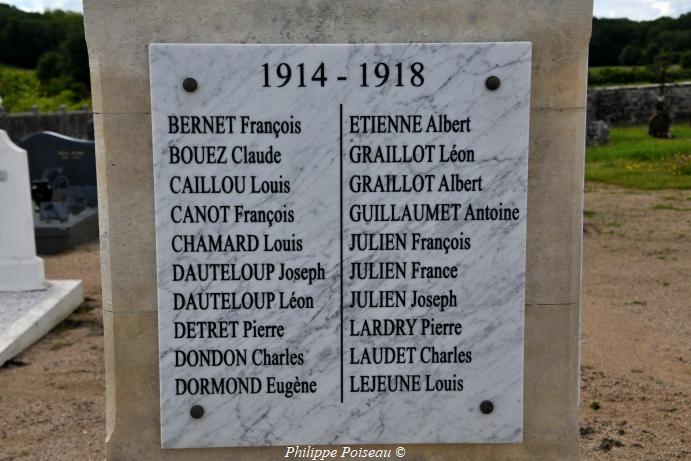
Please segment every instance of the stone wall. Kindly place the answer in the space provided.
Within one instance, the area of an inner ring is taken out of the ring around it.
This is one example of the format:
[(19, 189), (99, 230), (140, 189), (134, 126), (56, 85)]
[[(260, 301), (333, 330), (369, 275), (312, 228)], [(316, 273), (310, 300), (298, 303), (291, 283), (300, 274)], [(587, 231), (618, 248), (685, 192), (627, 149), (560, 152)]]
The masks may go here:
[[(642, 85), (633, 87), (612, 87), (596, 88), (588, 90), (587, 116), (589, 121), (600, 120), (604, 121), (610, 126), (647, 124), (654, 112), (659, 93), (659, 85)], [(671, 84), (665, 87), (665, 106), (669, 112), (673, 122), (691, 121), (691, 82), (687, 83)]]
[(5, 130), (15, 143), (28, 134), (39, 131), (52, 131), (76, 138), (94, 140), (93, 119), (92, 114), (87, 111), (70, 112), (62, 111), (61, 112), (45, 113), (36, 112), (20, 113), (0, 113), (0, 129)]

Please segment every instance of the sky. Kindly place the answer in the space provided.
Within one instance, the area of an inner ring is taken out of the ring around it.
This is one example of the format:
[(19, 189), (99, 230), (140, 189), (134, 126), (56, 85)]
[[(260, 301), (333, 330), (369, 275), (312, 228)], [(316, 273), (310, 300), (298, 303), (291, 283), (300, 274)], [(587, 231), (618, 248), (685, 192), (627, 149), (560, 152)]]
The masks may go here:
[[(691, 10), (690, 0), (594, 0), (594, 16), (599, 17), (627, 17), (634, 20), (647, 20), (665, 16), (677, 17), (681, 14)], [(25, 11), (43, 11), (47, 9), (61, 9), (81, 12), (82, 8), (81, 0), (0, 0), (0, 2), (12, 4)]]

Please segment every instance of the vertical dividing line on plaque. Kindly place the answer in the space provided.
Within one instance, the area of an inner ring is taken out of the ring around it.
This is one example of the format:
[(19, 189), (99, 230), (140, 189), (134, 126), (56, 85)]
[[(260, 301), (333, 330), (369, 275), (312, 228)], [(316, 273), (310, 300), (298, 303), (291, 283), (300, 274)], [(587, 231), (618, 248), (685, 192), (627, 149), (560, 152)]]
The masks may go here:
[(341, 380), (340, 399), (342, 404), (344, 401), (344, 373), (343, 350), (344, 343), (343, 328), (344, 313), (343, 298), (343, 105), (339, 104), (339, 136), (340, 148), (339, 152), (340, 162), (340, 185), (339, 189), (340, 193), (340, 354), (341, 358), (340, 369)]

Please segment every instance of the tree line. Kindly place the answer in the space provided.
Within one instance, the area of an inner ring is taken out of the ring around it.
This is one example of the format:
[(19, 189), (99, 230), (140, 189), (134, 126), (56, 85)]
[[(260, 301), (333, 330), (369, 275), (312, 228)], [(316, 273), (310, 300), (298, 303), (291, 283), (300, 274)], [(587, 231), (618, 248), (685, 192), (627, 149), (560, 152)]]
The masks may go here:
[(608, 19), (594, 18), (589, 51), (589, 63), (590, 67), (599, 66), (637, 66), (668, 65), (680, 64), (683, 68), (691, 69), (691, 11), (677, 18), (662, 17), (652, 21), (634, 21), (627, 19)]
[(23, 68), (36, 69), (36, 73), (41, 85), (41, 92), (47, 95), (57, 94), (66, 90), (79, 99), (88, 97), (90, 92), (88, 57), (84, 34), (83, 17), (79, 13), (56, 10), (39, 13), (26, 12), (6, 4), (0, 4), (0, 63)]

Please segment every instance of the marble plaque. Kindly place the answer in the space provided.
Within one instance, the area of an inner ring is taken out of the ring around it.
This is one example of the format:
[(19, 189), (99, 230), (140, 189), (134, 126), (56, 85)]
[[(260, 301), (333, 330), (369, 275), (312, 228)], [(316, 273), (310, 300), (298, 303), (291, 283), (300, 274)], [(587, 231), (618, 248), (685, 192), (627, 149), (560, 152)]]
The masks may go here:
[(150, 49), (151, 97), (155, 183), (162, 446), (166, 448), (330, 444), (506, 443), (522, 441), (523, 329), (531, 43), (512, 43), (317, 45), (229, 45), (151, 44)]

